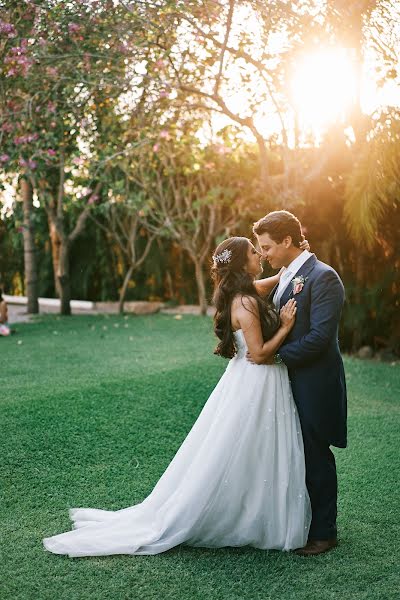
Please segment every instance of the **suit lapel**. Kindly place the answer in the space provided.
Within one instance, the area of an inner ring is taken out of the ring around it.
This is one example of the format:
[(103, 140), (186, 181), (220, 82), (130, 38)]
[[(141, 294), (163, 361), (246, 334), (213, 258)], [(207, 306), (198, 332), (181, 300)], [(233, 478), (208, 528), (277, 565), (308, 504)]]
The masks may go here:
[(279, 285), (279, 283), (275, 285), (275, 286), (270, 293), (268, 297), (268, 300), (271, 302), (273, 302), (273, 299), (276, 291)]
[(314, 253), (307, 260), (300, 268), (295, 274), (290, 281), (287, 287), (281, 297), (280, 302), (280, 309), (293, 295), (293, 288), (292, 279), (298, 276), (303, 276), (305, 279), (315, 266), (317, 259)]

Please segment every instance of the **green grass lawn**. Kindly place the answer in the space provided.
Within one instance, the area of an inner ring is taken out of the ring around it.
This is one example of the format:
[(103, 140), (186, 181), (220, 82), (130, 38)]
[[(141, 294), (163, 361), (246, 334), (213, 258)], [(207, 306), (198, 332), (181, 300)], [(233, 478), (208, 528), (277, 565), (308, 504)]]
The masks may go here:
[(210, 319), (158, 315), (150, 317), (47, 317), (31, 324), (18, 325), (16, 336), (0, 339), (1, 373), (0, 421), (1, 425), (1, 519), (0, 598), (40, 600), (200, 599), (299, 600), (392, 600), (400, 598), (398, 575), (399, 540), (397, 494), (400, 367), (348, 358), (345, 362), (349, 392), (349, 448), (336, 451), (339, 477), (339, 548), (327, 554), (308, 559), (274, 551), (267, 552), (250, 548), (196, 549), (182, 546), (156, 556), (119, 556), (70, 559), (44, 551), (42, 538), (71, 529), (67, 508), (85, 506), (116, 510), (141, 502), (150, 492), (185, 437), (227, 364), (212, 354), (214, 343)]

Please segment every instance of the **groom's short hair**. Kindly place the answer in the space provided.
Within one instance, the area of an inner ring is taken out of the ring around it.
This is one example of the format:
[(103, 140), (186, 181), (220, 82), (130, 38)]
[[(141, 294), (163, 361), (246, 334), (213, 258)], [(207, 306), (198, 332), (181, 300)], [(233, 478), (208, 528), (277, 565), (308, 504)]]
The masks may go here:
[(253, 233), (259, 235), (266, 233), (277, 243), (281, 243), (285, 237), (290, 236), (294, 246), (299, 247), (302, 240), (301, 223), (293, 214), (285, 210), (271, 212), (253, 224)]

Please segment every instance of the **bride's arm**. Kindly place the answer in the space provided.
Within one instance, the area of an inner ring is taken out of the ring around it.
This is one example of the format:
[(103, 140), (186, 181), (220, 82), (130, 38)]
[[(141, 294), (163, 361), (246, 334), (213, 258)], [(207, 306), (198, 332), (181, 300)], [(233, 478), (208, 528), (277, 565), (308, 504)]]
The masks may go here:
[(285, 269), (283, 266), (280, 271), (274, 276), (254, 281), (254, 284), (258, 294), (263, 297), (269, 295), (273, 289), (279, 282), (281, 275)]
[(248, 296), (244, 296), (236, 311), (236, 319), (239, 323), (244, 335), (249, 352), (254, 363), (259, 364), (265, 364), (272, 360), (274, 355), (285, 339), (293, 326), (296, 312), (296, 300), (290, 300), (285, 307), (283, 316), (281, 312), (281, 324), (278, 330), (270, 340), (264, 342), (263, 339), (259, 315), (258, 306), (256, 299)]

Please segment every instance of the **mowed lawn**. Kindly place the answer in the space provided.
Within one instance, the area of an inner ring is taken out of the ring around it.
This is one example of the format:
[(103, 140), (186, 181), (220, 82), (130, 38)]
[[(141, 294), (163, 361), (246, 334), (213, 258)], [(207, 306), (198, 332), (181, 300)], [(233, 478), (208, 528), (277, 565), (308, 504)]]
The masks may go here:
[(247, 548), (197, 549), (182, 546), (156, 556), (115, 556), (71, 559), (45, 552), (41, 539), (70, 529), (68, 507), (94, 507), (115, 510), (141, 502), (150, 492), (180, 446), (227, 364), (212, 353), (214, 342), (211, 319), (185, 315), (180, 321), (172, 316), (158, 315), (149, 317), (110, 316), (42, 317), (36, 323), (19, 325), (15, 336), (0, 339), (1, 373), (0, 423), (1, 512), (0, 599), (46, 600), (196, 599), (213, 600), (243, 599), (254, 600), (399, 600), (399, 522), (398, 487), (400, 366), (345, 358), (349, 396), (349, 448), (335, 451), (339, 475), (339, 548), (332, 552), (308, 559), (291, 554)]

